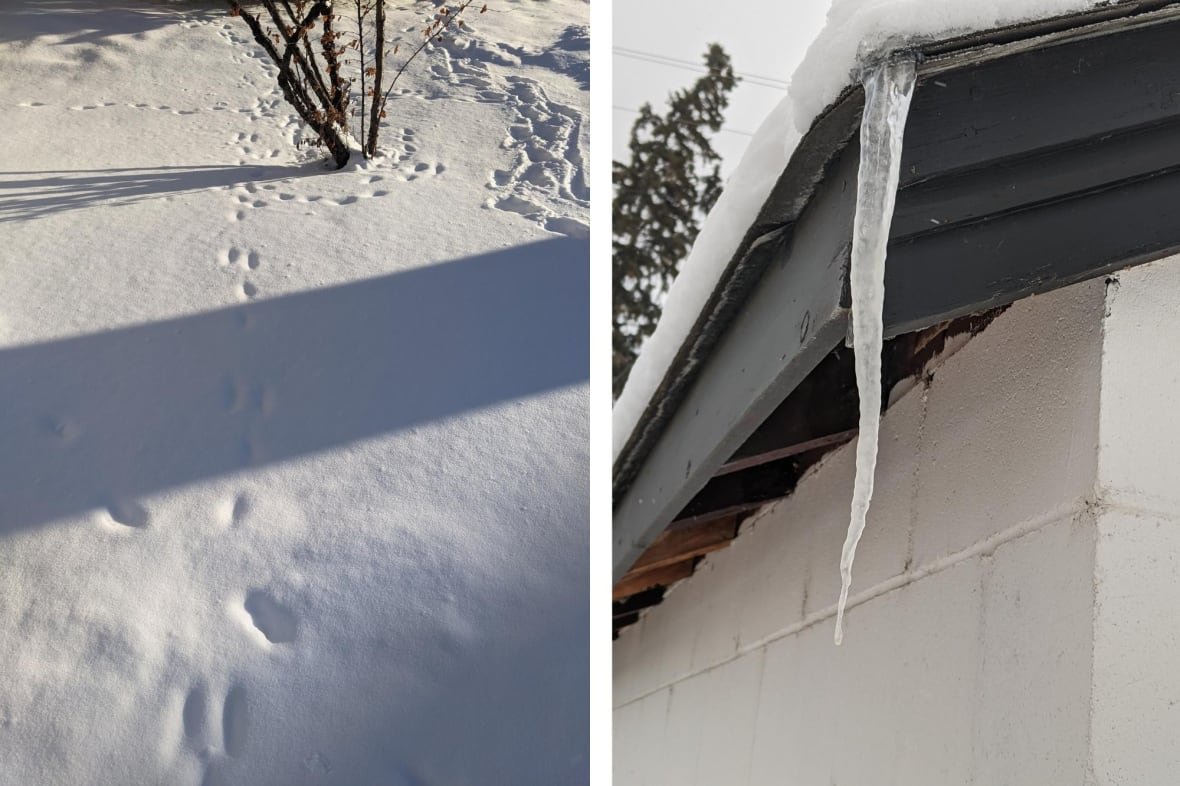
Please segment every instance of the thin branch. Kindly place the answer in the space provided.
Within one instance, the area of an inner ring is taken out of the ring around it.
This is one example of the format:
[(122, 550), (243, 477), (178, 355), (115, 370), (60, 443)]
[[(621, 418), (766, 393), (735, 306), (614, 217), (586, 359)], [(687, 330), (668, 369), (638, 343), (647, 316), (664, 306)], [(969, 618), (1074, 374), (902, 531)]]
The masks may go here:
[(379, 121), (383, 113), (384, 101), (378, 101), (377, 96), (381, 93), (383, 73), (383, 63), (385, 56), (385, 0), (376, 0), (375, 67), (373, 93), (369, 131), (364, 150), (366, 157), (372, 158), (376, 153), (379, 130)]
[[(452, 13), (448, 11), (446, 20), (443, 24), (427, 34), (426, 38), (422, 41), (396, 71), (386, 91), (381, 100), (381, 111), (384, 112), (389, 96), (402, 74), (408, 66), (427, 45), (431, 43), (443, 33), (452, 25), (457, 22), (462, 14), (476, 0), (464, 0), (457, 7), (456, 11)], [(481, 14), (487, 9), (486, 3), (481, 10)], [(447, 10), (445, 5), (443, 10)]]
[(360, 134), (362, 142), (366, 137), (365, 130), (366, 115), (365, 111), (366, 91), (365, 48), (363, 23), (365, 14), (362, 10), (362, 0), (355, 0), (357, 28), (357, 47), (360, 59), (360, 77), (361, 81), (360, 106), (361, 129)]
[[(299, 31), (297, 35), (304, 47), (304, 51), (310, 64), (310, 72), (314, 78), (317, 89), (317, 94), (331, 98), (328, 86), (324, 83), (321, 69), (308, 36)], [(299, 18), (297, 13), (292, 7), (289, 0), (282, 0), (285, 8), (293, 21)], [(324, 14), (325, 18), (330, 15), (330, 9)]]
[(245, 10), (237, 0), (229, 0), (231, 13), (242, 18), (250, 29), (255, 40), (279, 67), (278, 82), (284, 97), (296, 110), (302, 119), (318, 134), (320, 141), (328, 147), (338, 167), (343, 167), (350, 155), (348, 146), (331, 119), (331, 108), (327, 94), (317, 95), (325, 105), (326, 112), (317, 110), (307, 93), (308, 83), (300, 82), (298, 73), (291, 68), (291, 61), (294, 57), (305, 73), (310, 68), (298, 54), (298, 37), (305, 35), (319, 16), (330, 12), (330, 5), (323, 0), (317, 0), (297, 29), (295, 39), (288, 33), (273, 0), (264, 0), (264, 6), (279, 26), (280, 36), (288, 43), (281, 56), (270, 36), (264, 31), (258, 17)]
[(329, 4), (323, 0), (317, 0), (301, 23), (293, 16), (291, 22), (296, 25), (293, 32), (288, 32), (286, 22), (282, 18), (273, 0), (264, 0), (264, 6), (270, 14), (282, 38), (287, 44), (280, 67), (290, 71), (290, 63), (293, 58), (303, 73), (305, 82), (310, 84), (312, 91), (320, 101), (326, 114), (331, 114), (332, 106), (331, 99), (322, 81), (300, 54), (298, 47), (300, 40), (306, 38), (306, 31), (313, 27), (317, 17), (332, 13)]
[(323, 53), (328, 69), (329, 80), (331, 84), (333, 105), (339, 117), (339, 122), (343, 125), (347, 123), (346, 112), (348, 96), (341, 77), (339, 59), (335, 41), (336, 35), (333, 26), (334, 14), (330, 13), (323, 16), (323, 34), (320, 39)]

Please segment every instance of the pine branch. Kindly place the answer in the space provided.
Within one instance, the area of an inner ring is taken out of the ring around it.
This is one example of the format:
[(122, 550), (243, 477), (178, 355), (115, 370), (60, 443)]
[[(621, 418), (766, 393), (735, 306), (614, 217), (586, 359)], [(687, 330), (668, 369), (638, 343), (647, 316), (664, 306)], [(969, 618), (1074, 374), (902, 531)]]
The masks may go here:
[(665, 114), (656, 114), (648, 104), (642, 106), (632, 128), (629, 164), (613, 163), (615, 195), (612, 229), (613, 308), (612, 367), (614, 393), (617, 397), (643, 344), (659, 320), (663, 300), (695, 240), (703, 217), (721, 193), (720, 158), (710, 145), (709, 134), (720, 130), (729, 94), (737, 82), (726, 54), (715, 44), (706, 51), (705, 61), (709, 72), (688, 88), (671, 93)]

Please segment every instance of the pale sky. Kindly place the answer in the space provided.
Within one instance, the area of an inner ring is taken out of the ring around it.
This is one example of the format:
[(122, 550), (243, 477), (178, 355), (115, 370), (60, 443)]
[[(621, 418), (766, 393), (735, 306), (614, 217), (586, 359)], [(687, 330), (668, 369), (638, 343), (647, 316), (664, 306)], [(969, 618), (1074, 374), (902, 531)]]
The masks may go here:
[(711, 0), (622, 0), (613, 4), (613, 33), (612, 158), (622, 158), (636, 114), (634, 110), (646, 101), (660, 111), (669, 92), (689, 85), (703, 73), (702, 57), (708, 43), (719, 42), (731, 57), (736, 72), (747, 77), (733, 90), (725, 128), (714, 140), (714, 148), (724, 157), (723, 174), (729, 175), (761, 121), (786, 94), (785, 87), (811, 41), (822, 28), (830, 0), (761, 0), (730, 6)]

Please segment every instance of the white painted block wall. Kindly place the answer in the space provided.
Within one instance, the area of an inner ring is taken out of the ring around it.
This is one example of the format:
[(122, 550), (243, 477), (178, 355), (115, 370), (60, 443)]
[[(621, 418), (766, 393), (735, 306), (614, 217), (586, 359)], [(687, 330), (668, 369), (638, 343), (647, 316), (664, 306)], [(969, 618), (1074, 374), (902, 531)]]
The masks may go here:
[(760, 512), (730, 548), (713, 555), (614, 644), (615, 782), (620, 786), (670, 784), (1001, 784), (1172, 783), (1180, 776), (1180, 494), (1180, 420), (1171, 413), (1180, 398), (1180, 325), (1170, 304), (1180, 292), (1180, 263), (1168, 259), (1123, 274), (1117, 286), (1095, 280), (1019, 302), (890, 409), (883, 422), (876, 492), (854, 570), (853, 594), (843, 647), (832, 645), (839, 556), (852, 492), (853, 444), (833, 453), (803, 480), (793, 496)]
[(1180, 782), (1180, 453), (1180, 268), (1180, 260), (1172, 259), (1123, 272), (1109, 290), (1103, 354), (1098, 485), (1100, 489), (1096, 549), (1092, 733), (1094, 782), (1101, 784), (1170, 784)]

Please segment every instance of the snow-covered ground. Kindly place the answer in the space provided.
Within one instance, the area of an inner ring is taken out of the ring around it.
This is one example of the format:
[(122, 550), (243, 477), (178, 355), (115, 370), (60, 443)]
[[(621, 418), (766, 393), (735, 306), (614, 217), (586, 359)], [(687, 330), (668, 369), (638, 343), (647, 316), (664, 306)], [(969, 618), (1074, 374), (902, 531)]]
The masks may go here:
[[(466, 37), (436, 48), (412, 68), (389, 112), (385, 159), (333, 172), (291, 144), (299, 129), (240, 20), (227, 18), (219, 3), (7, 0), (0, 8), (0, 101), (6, 128), (0, 151), (0, 784), (574, 784), (588, 781), (587, 264), (588, 5), (582, 0), (492, 0)], [(396, 29), (420, 27), (420, 2), (394, 13)]]

